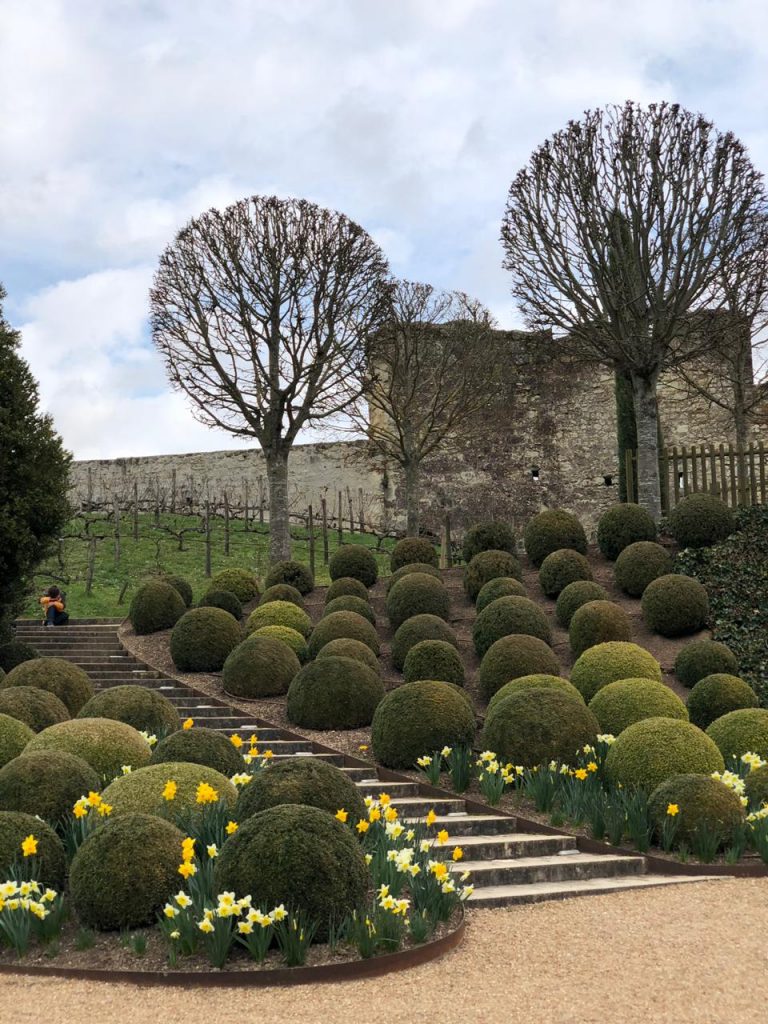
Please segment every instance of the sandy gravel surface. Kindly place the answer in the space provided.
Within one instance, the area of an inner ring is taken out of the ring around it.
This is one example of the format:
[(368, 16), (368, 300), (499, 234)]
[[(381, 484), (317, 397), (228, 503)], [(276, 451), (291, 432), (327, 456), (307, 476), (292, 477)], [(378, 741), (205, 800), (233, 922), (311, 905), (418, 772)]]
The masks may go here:
[(72, 1024), (76, 1022), (134, 1024), (214, 1024), (230, 1020), (278, 1020), (287, 1024), (421, 1024), (688, 1024), (766, 1024), (765, 984), (768, 973), (768, 879), (722, 881), (472, 913), (464, 946), (439, 961), (380, 979), (288, 989), (164, 989), (0, 976), (0, 1024)]

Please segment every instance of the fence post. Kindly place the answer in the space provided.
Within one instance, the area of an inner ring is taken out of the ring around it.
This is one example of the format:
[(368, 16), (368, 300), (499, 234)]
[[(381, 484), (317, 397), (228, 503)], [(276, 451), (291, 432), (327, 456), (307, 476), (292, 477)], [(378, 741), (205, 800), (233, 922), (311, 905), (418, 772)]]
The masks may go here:
[(762, 440), (759, 444), (759, 462), (760, 484), (760, 499), (761, 503), (765, 503), (766, 499), (766, 450)]
[(355, 531), (353, 506), (351, 493), (349, 488), (347, 485), (346, 491), (349, 514), (350, 532), (352, 535)]
[(244, 500), (244, 531), (245, 533), (249, 532), (249, 488), (248, 479), (245, 477), (243, 486)]
[(710, 446), (709, 452), (710, 474), (710, 489), (713, 494), (722, 496), (722, 486), (718, 484), (717, 477), (717, 468), (714, 446)]
[(756, 454), (754, 441), (749, 443), (749, 470), (750, 492), (750, 502), (754, 507), (758, 502), (757, 479), (757, 473), (755, 456)]
[(313, 508), (311, 502), (308, 507), (308, 537), (310, 570), (314, 578), (315, 572), (315, 546), (314, 525)]
[(338, 542), (340, 546), (343, 542), (343, 517), (342, 490), (338, 490), (338, 522), (337, 526), (338, 530)]
[(662, 506), (662, 513), (666, 515), (669, 511), (669, 468), (668, 457), (666, 449), (662, 448), (660, 452), (659, 460), (661, 500)]
[(730, 461), (731, 504), (732, 508), (736, 508), (738, 504), (738, 488), (736, 472), (736, 461), (734, 448), (732, 444), (728, 446), (728, 454)]
[(91, 596), (95, 568), (96, 550), (96, 538), (92, 536), (89, 539), (89, 546), (87, 572), (85, 590), (85, 596)]
[(329, 562), (329, 542), (327, 516), (327, 501), (325, 495), (321, 499), (322, 525), (323, 553), (323, 559), (326, 566)]
[(725, 450), (723, 444), (721, 443), (718, 450), (718, 458), (720, 473), (720, 498), (727, 504), (729, 503), (728, 492), (728, 484), (726, 472)]
[(360, 532), (364, 534), (365, 530), (364, 503), (363, 488), (359, 486), (358, 491), (359, 521)]
[(743, 442), (738, 442), (737, 447), (737, 463), (738, 485), (738, 499), (739, 505), (747, 505), (746, 474), (746, 462)]
[(223, 496), (224, 542), (224, 553), (228, 556), (230, 552), (230, 509), (229, 505), (228, 494), (224, 489)]

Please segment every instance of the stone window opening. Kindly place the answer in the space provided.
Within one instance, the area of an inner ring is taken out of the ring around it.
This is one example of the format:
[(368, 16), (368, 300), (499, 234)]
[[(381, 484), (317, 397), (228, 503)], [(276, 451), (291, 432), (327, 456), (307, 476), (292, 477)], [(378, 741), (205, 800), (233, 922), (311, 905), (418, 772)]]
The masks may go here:
[(613, 486), (613, 477), (610, 473), (603, 476), (604, 484), (607, 488)]
[(540, 482), (540, 474), (539, 467), (535, 466), (531, 468), (531, 477), (533, 482), (538, 483)]

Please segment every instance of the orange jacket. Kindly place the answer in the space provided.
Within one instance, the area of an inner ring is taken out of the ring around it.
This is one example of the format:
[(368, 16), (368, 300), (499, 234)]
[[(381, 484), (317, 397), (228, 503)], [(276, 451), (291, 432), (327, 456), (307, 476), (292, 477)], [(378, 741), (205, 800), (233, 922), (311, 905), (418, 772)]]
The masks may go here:
[(40, 602), (43, 607), (43, 610), (47, 612), (48, 608), (52, 606), (59, 612), (63, 611), (65, 606), (63, 600), (59, 598), (54, 599), (47, 596), (40, 597)]

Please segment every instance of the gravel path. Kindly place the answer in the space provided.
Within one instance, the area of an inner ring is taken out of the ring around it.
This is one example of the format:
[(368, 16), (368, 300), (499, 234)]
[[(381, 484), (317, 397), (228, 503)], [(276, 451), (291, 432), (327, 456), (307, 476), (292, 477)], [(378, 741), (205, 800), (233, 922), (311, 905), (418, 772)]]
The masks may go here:
[(447, 1024), (674, 1024), (765, 1024), (766, 1014), (762, 988), (768, 969), (768, 879), (722, 881), (594, 897), (501, 910), (472, 912), (464, 945), (441, 961), (380, 979), (291, 989), (142, 989), (133, 986), (0, 977), (0, 1024), (66, 1024), (87, 1019), (91, 1024), (142, 1024), (154, 1020), (170, 1024), (209, 1024), (224, 1020), (275, 1019), (287, 1024), (413, 1024), (426, 1020)]

